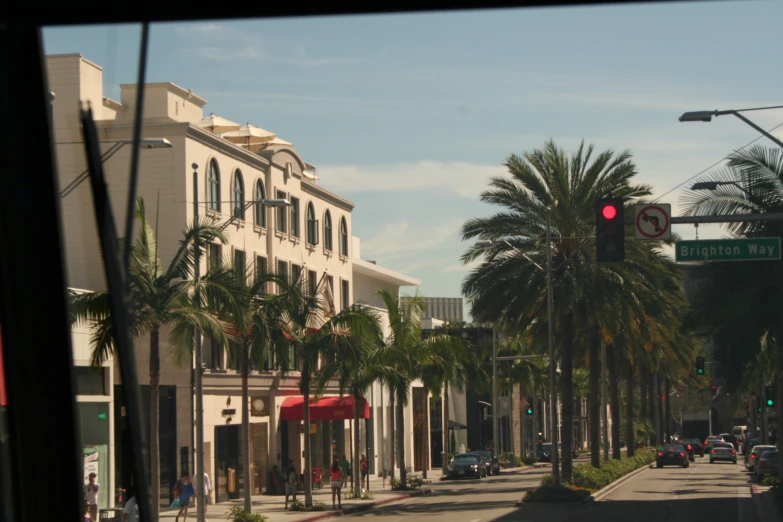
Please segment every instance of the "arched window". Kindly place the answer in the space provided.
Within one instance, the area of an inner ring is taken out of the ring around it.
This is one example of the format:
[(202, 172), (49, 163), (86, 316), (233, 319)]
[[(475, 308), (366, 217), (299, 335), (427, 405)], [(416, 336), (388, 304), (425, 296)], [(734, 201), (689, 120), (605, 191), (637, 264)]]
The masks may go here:
[(347, 222), (343, 216), (340, 223), (340, 254), (347, 257), (348, 255), (348, 235)]
[(313, 245), (317, 245), (319, 241), (318, 240), (318, 220), (317, 220), (313, 204), (309, 203), (307, 207), (307, 214), (306, 218), (307, 222), (307, 240), (308, 244)]
[(243, 177), (241, 172), (238, 168), (234, 173), (233, 188), (233, 217), (243, 220), (245, 219), (245, 195)]
[(266, 198), (263, 183), (260, 179), (257, 182), (255, 192), (255, 225), (266, 228), (266, 208), (263, 203)]
[(333, 249), (332, 221), (331, 215), (328, 209), (325, 214), (324, 233), (324, 246), (327, 251), (332, 251)]
[(220, 200), (220, 174), (217, 162), (214, 158), (209, 163), (207, 176), (208, 182), (208, 189), (207, 193), (208, 203), (208, 209), (219, 213), (221, 209)]

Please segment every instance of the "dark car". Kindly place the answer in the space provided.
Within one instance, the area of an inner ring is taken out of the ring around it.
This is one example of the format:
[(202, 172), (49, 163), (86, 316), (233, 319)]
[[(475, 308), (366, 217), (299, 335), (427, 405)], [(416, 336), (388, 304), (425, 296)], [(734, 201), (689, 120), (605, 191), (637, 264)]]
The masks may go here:
[(685, 447), (679, 444), (670, 444), (668, 445), (664, 445), (659, 448), (656, 458), (656, 465), (659, 469), (666, 465), (677, 465), (688, 469), (690, 461), (688, 453)]
[[(536, 451), (536, 459), (542, 462), (551, 462), (552, 443), (544, 443), (539, 445)], [(561, 450), (562, 446), (561, 443), (558, 443), (558, 449)], [(560, 456), (563, 451), (558, 451)]]
[(492, 451), (474, 451), (467, 454), (477, 455), (482, 458), (485, 462), (487, 470), (487, 475), (500, 475), (500, 466), (499, 461)]
[(739, 449), (739, 442), (737, 438), (737, 437), (732, 434), (726, 433), (724, 433), (720, 435), (723, 439), (726, 442), (730, 444), (734, 447), (735, 451)]
[(754, 446), (761, 444), (761, 438), (746, 438), (742, 444), (742, 455), (746, 455)]
[[(700, 457), (704, 457), (704, 448), (701, 440), (697, 438), (685, 438), (679, 442), (688, 450), (691, 457), (694, 457), (697, 453)], [(691, 458), (691, 461), (694, 461), (694, 458)]]
[(458, 454), (454, 456), (447, 468), (447, 474), (448, 478), (475, 478), (479, 479), (483, 476), (486, 476), (486, 466), (482, 458), (478, 455), (464, 453), (466, 454)]

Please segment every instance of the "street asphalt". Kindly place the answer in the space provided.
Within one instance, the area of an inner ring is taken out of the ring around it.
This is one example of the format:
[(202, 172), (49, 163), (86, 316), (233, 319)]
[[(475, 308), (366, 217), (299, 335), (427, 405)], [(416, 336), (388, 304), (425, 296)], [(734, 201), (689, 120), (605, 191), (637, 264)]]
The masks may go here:
[(444, 481), (434, 487), (431, 495), (388, 504), (365, 513), (346, 517), (359, 518), (388, 522), (405, 522), (426, 520), (430, 522), (564, 522), (610, 522), (614, 520), (648, 522), (760, 522), (750, 495), (751, 476), (745, 472), (741, 457), (739, 464), (723, 463), (709, 464), (708, 460), (698, 457), (688, 468), (670, 467), (645, 469), (589, 505), (575, 504), (525, 504), (520, 507), (515, 506), (526, 490), (534, 488), (551, 469), (541, 468), (517, 474), (503, 474), (478, 480)]

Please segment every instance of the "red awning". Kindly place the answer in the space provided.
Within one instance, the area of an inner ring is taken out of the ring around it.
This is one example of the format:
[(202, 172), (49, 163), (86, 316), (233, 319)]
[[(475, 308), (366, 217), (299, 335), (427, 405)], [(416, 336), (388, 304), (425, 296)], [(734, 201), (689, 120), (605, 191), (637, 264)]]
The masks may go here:
[[(342, 397), (334, 396), (329, 397), (322, 397), (316, 401), (311, 398), (310, 405), (310, 421), (338, 420), (348, 420), (353, 419), (354, 399), (351, 395)], [(285, 421), (299, 421), (304, 420), (304, 398), (301, 396), (292, 396), (285, 399), (281, 408), (281, 419)], [(359, 398), (359, 418), (370, 419), (370, 410), (369, 406), (364, 398)]]

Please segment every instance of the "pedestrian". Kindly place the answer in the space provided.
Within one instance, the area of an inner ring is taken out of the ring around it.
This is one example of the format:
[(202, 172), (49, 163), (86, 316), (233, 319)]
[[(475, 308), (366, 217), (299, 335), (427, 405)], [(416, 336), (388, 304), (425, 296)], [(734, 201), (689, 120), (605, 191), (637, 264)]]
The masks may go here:
[(368, 489), (368, 463), (366, 455), (362, 453), (360, 461), (361, 479), (361, 484), (362, 492), (365, 492), (366, 489)]
[(84, 522), (91, 522), (95, 520), (96, 519), (92, 518), (91, 511), (91, 503), (85, 499), (84, 503), (83, 518)]
[(126, 492), (128, 499), (123, 510), (122, 517), (122, 522), (139, 522), (139, 510), (135, 484), (128, 487)]
[(352, 477), (351, 471), (351, 467), (350, 463), (347, 459), (347, 455), (343, 453), (341, 461), (340, 460), (339, 464), (342, 470), (343, 476), (344, 477)]
[(344, 476), (343, 473), (343, 469), (340, 462), (335, 459), (330, 470), (330, 484), (332, 492), (333, 509), (336, 509), (335, 504), (335, 496), (339, 507), (341, 510), (341, 490)]
[(93, 520), (98, 520), (98, 494), (100, 486), (96, 481), (96, 473), (92, 472), (88, 474), (88, 483), (83, 486), (84, 498), (85, 501), (89, 502), (90, 508), (90, 515)]
[(195, 490), (188, 474), (186, 474), (179, 479), (175, 485), (174, 492), (174, 496), (179, 500), (179, 511), (174, 521), (179, 522), (179, 516), (183, 515), (183, 522), (186, 522), (189, 505), (191, 498), (193, 498), (195, 494)]
[(203, 483), (204, 505), (204, 510), (206, 514), (208, 506), (211, 502), (211, 490), (212, 492), (211, 483), (208, 475), (205, 471), (203, 474)]
[(289, 495), (293, 495), (293, 502), (296, 502), (297, 489), (298, 483), (298, 474), (294, 466), (293, 459), (289, 459), (288, 464), (284, 469), (284, 475), (286, 479), (285, 492), (285, 509), (288, 510)]

